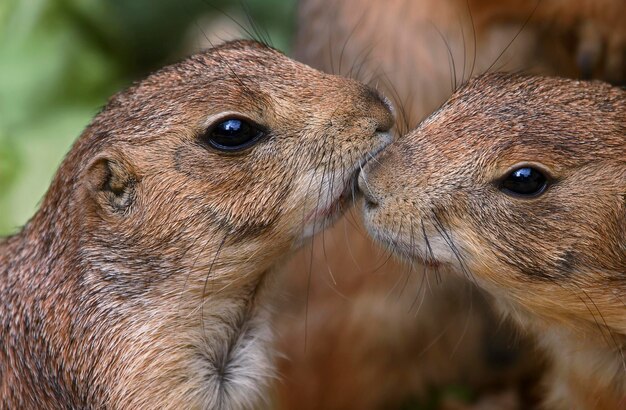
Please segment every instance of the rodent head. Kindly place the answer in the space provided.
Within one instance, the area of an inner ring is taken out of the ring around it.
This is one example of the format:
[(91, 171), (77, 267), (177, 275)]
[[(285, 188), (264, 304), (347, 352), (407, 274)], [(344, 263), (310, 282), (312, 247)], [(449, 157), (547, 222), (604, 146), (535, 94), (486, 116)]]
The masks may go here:
[(358, 182), (366, 197), (364, 212), (366, 225), (374, 237), (408, 259), (453, 266), (506, 302), (549, 319), (579, 327), (598, 323), (626, 334), (623, 296), (626, 286), (626, 91), (600, 82), (581, 82), (562, 79), (489, 74), (471, 81), (416, 129), (400, 139), (366, 167)]
[(80, 220), (81, 253), (98, 272), (108, 273), (108, 278), (125, 294), (141, 293), (173, 274), (183, 280), (218, 283), (230, 289), (254, 283), (258, 276), (248, 274), (268, 269), (285, 253), (338, 216), (343, 206), (351, 201), (358, 168), (373, 154), (392, 141), (388, 132), (394, 121), (387, 104), (376, 92), (353, 80), (327, 75), (292, 60), (268, 46), (249, 41), (236, 40), (163, 69), (111, 99), (74, 146), (43, 209), (60, 208), (51, 203), (66, 195), (76, 199), (75, 189), (65, 190), (65, 185), (78, 188), (80, 199), (70, 201), (71, 213)]
[(31, 366), (41, 379), (51, 378), (57, 397), (74, 397), (78, 407), (178, 408), (257, 408), (271, 373), (269, 348), (270, 330), (264, 295), (265, 274), (311, 234), (333, 221), (352, 200), (358, 169), (391, 142), (392, 115), (388, 105), (376, 92), (355, 81), (321, 73), (257, 42), (238, 41), (225, 44), (158, 71), (110, 100), (77, 141), (60, 168), (37, 214), (11, 242), (0, 255), (18, 284), (8, 290), (30, 313), (45, 303), (34, 318), (17, 319), (15, 328), (23, 327), (38, 367)]

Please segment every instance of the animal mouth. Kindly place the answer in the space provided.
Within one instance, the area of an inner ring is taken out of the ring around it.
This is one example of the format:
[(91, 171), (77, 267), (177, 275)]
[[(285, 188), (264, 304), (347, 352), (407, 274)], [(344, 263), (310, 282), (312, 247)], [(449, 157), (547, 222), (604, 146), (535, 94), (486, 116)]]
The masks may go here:
[(360, 196), (360, 192), (358, 189), (358, 176), (359, 168), (351, 173), (345, 184), (344, 188), (338, 196), (328, 205), (322, 209), (318, 209), (311, 212), (307, 220), (311, 221), (315, 219), (332, 220), (333, 217), (342, 215), (345, 210)]
[(352, 170), (347, 173), (348, 177), (343, 179), (344, 186), (341, 192), (326, 206), (312, 211), (306, 218), (307, 222), (318, 220), (324, 221), (322, 225), (327, 225), (333, 222), (347, 210), (355, 201), (363, 195), (359, 188), (358, 183), (360, 173), (364, 166), (371, 160), (375, 159), (377, 155), (385, 149), (393, 140), (388, 132), (377, 132), (376, 134), (381, 137), (382, 143), (377, 147), (364, 153), (361, 159), (353, 165)]
[[(370, 151), (366, 152), (354, 167), (353, 171), (350, 172), (349, 176), (346, 180), (344, 189), (335, 200), (332, 201), (325, 209), (320, 212), (315, 213), (315, 216), (327, 218), (331, 218), (336, 215), (340, 215), (356, 201), (356, 199), (361, 197), (362, 195), (358, 182), (360, 173), (365, 165), (371, 160), (374, 160), (393, 140), (389, 139), (378, 147)], [(390, 135), (386, 132), (377, 132), (377, 134), (384, 135)]]
[(369, 230), (377, 241), (385, 245), (391, 251), (403, 259), (418, 263), (427, 268), (436, 269), (447, 264), (446, 262), (442, 261), (437, 258), (430, 242), (426, 240), (422, 243), (415, 242), (406, 238), (401, 237), (399, 234), (395, 234), (384, 229), (374, 228), (369, 227)]
[(353, 171), (347, 181), (343, 191), (340, 194), (328, 207), (325, 212), (326, 216), (330, 216), (334, 214), (342, 214), (354, 201), (360, 194), (358, 187), (358, 177), (359, 169)]

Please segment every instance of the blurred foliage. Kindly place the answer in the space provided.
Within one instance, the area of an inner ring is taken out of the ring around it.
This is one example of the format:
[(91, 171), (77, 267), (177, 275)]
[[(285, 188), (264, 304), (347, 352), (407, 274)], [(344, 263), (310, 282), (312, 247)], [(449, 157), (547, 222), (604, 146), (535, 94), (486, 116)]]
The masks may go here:
[(209, 39), (241, 37), (269, 38), (272, 45), (287, 52), (293, 27), (295, 0), (246, 0), (241, 2), (222, 0), (0, 0), (0, 236), (16, 232), (34, 212), (64, 154), (93, 116), (112, 94), (157, 68), (209, 45)]

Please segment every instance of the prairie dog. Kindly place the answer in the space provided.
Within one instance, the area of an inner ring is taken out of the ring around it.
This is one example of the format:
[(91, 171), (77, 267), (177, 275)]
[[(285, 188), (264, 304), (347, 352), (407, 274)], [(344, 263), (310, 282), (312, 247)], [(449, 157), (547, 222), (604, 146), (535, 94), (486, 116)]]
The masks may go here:
[[(492, 313), (484, 296), (461, 278), (443, 274), (439, 284), (434, 269), (422, 280), (423, 265), (401, 266), (362, 234), (363, 229), (344, 219), (322, 235), (311, 252), (304, 253), (286, 272), (296, 302), (286, 306), (290, 314), (278, 319), (281, 331), (280, 347), (290, 359), (282, 361), (280, 370), (286, 377), (277, 386), (286, 406), (382, 408), (417, 397), (426, 398), (431, 388), (460, 383), (478, 394), (504, 385), (529, 386), (525, 378), (535, 379), (542, 369), (525, 367), (539, 356), (518, 334), (513, 325), (501, 324), (497, 313)], [(300, 0), (294, 54), (299, 60), (330, 73), (339, 73), (376, 85), (394, 102), (398, 127), (403, 134), (441, 105), (463, 81), (488, 70), (501, 70), (576, 78), (589, 77), (621, 83), (626, 72), (624, 36), (626, 29), (626, 3), (622, 0), (389, 0)], [(308, 258), (313, 253), (310, 287), (308, 282)], [(371, 351), (384, 351), (388, 354), (371, 355)], [(388, 375), (381, 384), (379, 374)], [(520, 407), (531, 406), (522, 400)], [(303, 346), (306, 334), (306, 355)]]
[(544, 402), (547, 409), (622, 409), (626, 407), (626, 307), (623, 300), (626, 294), (626, 90), (603, 83), (517, 75), (489, 74), (471, 81), (426, 120), (382, 154), (376, 164), (367, 165), (358, 182), (366, 197), (364, 212), (365, 224), (373, 237), (407, 260), (462, 273), (495, 297), (498, 307), (532, 333), (551, 361), (545, 384)]
[(112, 98), (81, 135), (60, 167), (37, 213), (19, 233), (0, 242), (0, 408), (201, 408), (226, 409), (258, 408), (266, 397), (264, 389), (272, 375), (271, 334), (266, 307), (268, 274), (308, 237), (334, 221), (351, 201), (358, 168), (393, 140), (388, 132), (394, 121), (387, 103), (373, 90), (353, 80), (328, 75), (291, 60), (270, 47), (251, 41), (235, 41), (222, 45), (160, 70)]

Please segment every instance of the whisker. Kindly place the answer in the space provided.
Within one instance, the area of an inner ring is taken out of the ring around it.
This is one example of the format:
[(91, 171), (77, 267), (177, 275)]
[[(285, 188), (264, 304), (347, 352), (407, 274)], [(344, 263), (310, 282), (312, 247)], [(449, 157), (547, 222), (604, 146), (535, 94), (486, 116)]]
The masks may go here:
[(448, 41), (443, 34), (436, 25), (431, 22), (432, 27), (434, 28), (444, 43), (446, 47), (448, 54), (448, 60), (449, 68), (451, 79), (450, 78), (451, 86), (451, 92), (455, 92), (458, 88), (457, 88), (456, 65), (454, 59), (453, 53)]
[[(423, 237), (424, 238), (427, 250), (427, 257), (429, 257), (432, 261), (436, 260), (430, 241), (426, 232), (424, 224), (422, 219), (420, 226), (421, 224), (421, 229)], [(437, 267), (435, 267), (435, 277), (437, 284), (441, 283), (441, 280), (439, 272)]]
[(423, 286), (427, 277), (428, 273), (428, 270), (426, 265), (424, 263), (423, 267), (422, 278), (418, 287), (418, 291), (413, 301), (412, 302), (409, 310), (414, 309), (415, 305), (421, 293), (422, 297), (420, 302), (415, 313), (414, 317), (417, 317), (419, 313), (424, 302), (425, 296), (425, 290), (426, 290)]
[(342, 75), (341, 71), (341, 67), (344, 53), (347, 46), (351, 38), (361, 24), (367, 12), (367, 8), (364, 8), (364, 9), (361, 15), (354, 26), (349, 33), (344, 43), (340, 52), (339, 60), (338, 65), (338, 75)]
[[(587, 292), (577, 284), (576, 285), (579, 289), (587, 298), (592, 304), (599, 315), (604, 325), (604, 328), (608, 334), (611, 339), (611, 343), (619, 352), (621, 356), (623, 368), (626, 372), (626, 362), (622, 348), (615, 337), (615, 335), (611, 328), (606, 321), (604, 316), (599, 308), (595, 302)], [(602, 328), (598, 327), (601, 331), (602, 334)]]
[(461, 254), (441, 221), (437, 215), (433, 211), (432, 213), (433, 217), (435, 221), (434, 227), (439, 232), (446, 243), (455, 256), (460, 265), (461, 269), (467, 278), (471, 280), (475, 284), (477, 284), (476, 280), (470, 269), (467, 266)]
[[(401, 273), (398, 279), (391, 288), (388, 292), (385, 298), (385, 299), (389, 299), (405, 275)], [(395, 236), (399, 236), (401, 234), (404, 218), (404, 216), (401, 216), (399, 224), (398, 234)], [(387, 249), (389, 252), (390, 258), (394, 254), (392, 249), (388, 246), (387, 245)], [(389, 260), (387, 258), (387, 260), (385, 263)], [(406, 286), (406, 282), (405, 285), (403, 286)], [(408, 281), (408, 276), (407, 279)]]
[(471, 9), (469, 2), (469, 0), (466, 0), (466, 3), (472, 29), (473, 41), (473, 54), (472, 63), (469, 75), (467, 79), (468, 82), (472, 77), (474, 72), (476, 60), (477, 58), (477, 45), (476, 30)]
[(462, 42), (463, 52), (463, 60), (461, 80), (461, 85), (464, 84), (465, 80), (465, 75), (467, 56), (466, 43), (463, 26), (463, 22), (460, 15), (458, 11), (457, 12), (457, 17), (461, 31)]
[[(309, 310), (310, 292), (312, 280), (314, 253), (314, 241), (311, 241), (311, 252), (309, 264), (309, 268), (307, 282), (307, 289), (305, 303), (305, 319), (304, 352), (307, 352), (308, 330), (308, 320)], [(324, 181), (327, 173), (327, 168), (330, 162), (326, 162), (322, 171), (322, 179), (319, 186), (315, 210), (316, 213), (319, 208), (320, 202), (324, 185)], [(316, 230), (318, 219), (317, 215), (316, 215), (313, 222), (313, 232), (317, 231)], [(321, 161), (323, 162), (327, 152), (324, 150)], [(316, 169), (320, 167), (321, 162), (316, 164)]]
[(451, 353), (450, 358), (454, 357), (455, 354), (460, 346), (461, 343), (464, 338), (469, 327), (470, 320), (473, 309), (473, 293), (474, 287), (469, 283), (469, 308), (466, 315), (466, 318), (463, 330), (460, 336)]
[[(205, 278), (203, 289), (201, 296), (200, 305), (201, 321), (203, 333), (206, 337), (208, 335), (205, 328), (204, 311), (204, 305), (208, 299), (206, 296), (206, 292), (209, 280), (215, 264), (228, 237), (228, 234), (224, 234), (224, 236), (221, 241), (210, 265), (209, 270)], [(208, 244), (212, 238), (207, 240), (207, 244)]]
[[(332, 269), (328, 261), (328, 256), (326, 248), (325, 235), (326, 229), (321, 232), (322, 247), (323, 255), (326, 262), (328, 272), (334, 284), (337, 285), (337, 282), (333, 274)], [(333, 170), (332, 175), (329, 179), (330, 183), (329, 189), (327, 191), (327, 197), (326, 202), (331, 203), (334, 192), (335, 186), (335, 180), (336, 176)], [(332, 166), (334, 163), (334, 151), (332, 151), (329, 160), (329, 168), (335, 168)]]
[(526, 27), (535, 13), (541, 2), (541, 0), (538, 0), (535, 6), (520, 28), (507, 45), (500, 53), (492, 63), (485, 71), (487, 73), (491, 71), (491, 70), (498, 61), (510, 47)]
[(435, 346), (437, 342), (441, 339), (450, 328), (454, 322), (450, 322), (430, 343), (422, 350), (418, 356), (419, 357), (423, 356), (424, 354), (434, 346)]
[(264, 44), (273, 48), (274, 46), (270, 36), (269, 31), (254, 20), (251, 9), (249, 4), (242, 0), (240, 0), (239, 3), (246, 16), (247, 21), (255, 35), (254, 39), (263, 43)]

